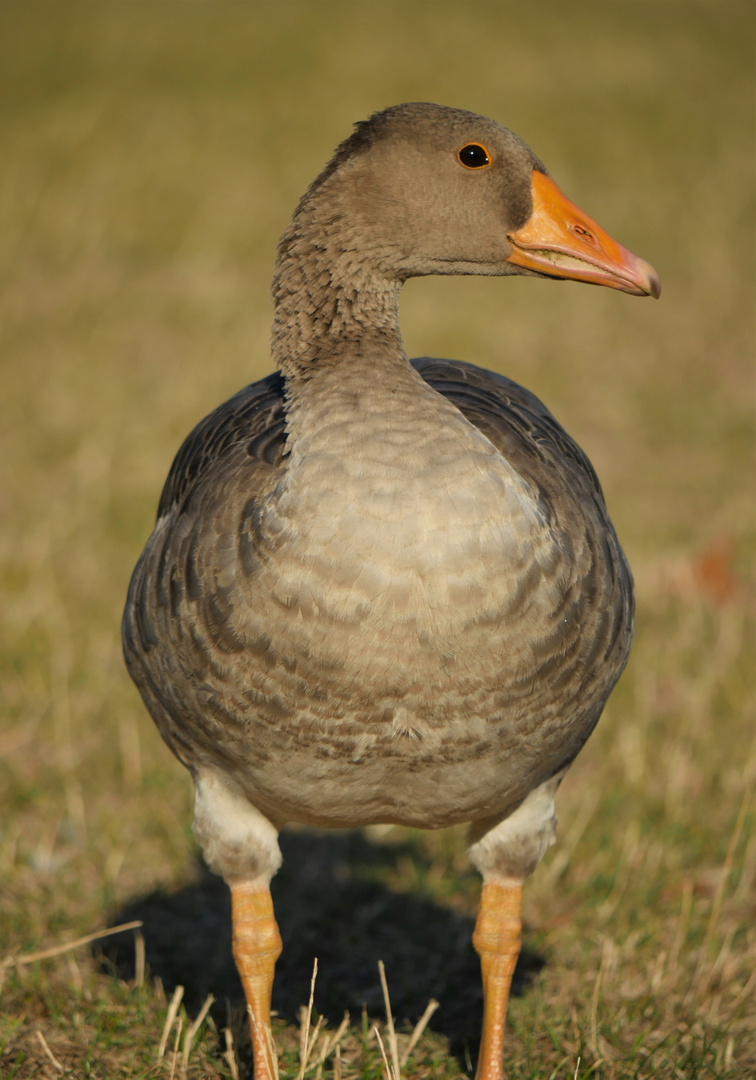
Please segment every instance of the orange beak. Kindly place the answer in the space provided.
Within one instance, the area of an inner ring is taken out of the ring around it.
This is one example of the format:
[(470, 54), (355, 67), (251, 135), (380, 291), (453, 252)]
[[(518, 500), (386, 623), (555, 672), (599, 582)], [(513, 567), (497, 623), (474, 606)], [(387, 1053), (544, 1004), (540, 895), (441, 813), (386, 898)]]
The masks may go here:
[(653, 267), (621, 246), (564, 196), (554, 182), (541, 172), (532, 171), (533, 212), (526, 226), (507, 236), (514, 249), (506, 262), (554, 277), (565, 278), (606, 286), (637, 295), (648, 295), (658, 298), (661, 290), (660, 280)]

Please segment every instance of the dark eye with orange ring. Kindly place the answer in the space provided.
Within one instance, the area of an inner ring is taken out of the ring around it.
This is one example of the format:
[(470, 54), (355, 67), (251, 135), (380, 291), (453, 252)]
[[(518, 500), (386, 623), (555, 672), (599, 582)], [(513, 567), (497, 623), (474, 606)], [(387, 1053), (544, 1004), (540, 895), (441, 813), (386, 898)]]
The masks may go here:
[(478, 169), (489, 165), (491, 161), (489, 153), (481, 144), (471, 143), (466, 145), (459, 150), (457, 155), (458, 159), (462, 165), (470, 169)]

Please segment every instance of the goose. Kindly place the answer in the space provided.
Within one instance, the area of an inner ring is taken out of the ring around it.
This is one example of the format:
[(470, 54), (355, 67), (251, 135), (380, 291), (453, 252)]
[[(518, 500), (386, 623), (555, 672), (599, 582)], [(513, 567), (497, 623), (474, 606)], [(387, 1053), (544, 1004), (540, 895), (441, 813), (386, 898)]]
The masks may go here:
[(281, 942), (268, 886), (282, 861), (276, 836), (285, 822), (332, 829), (383, 823), (434, 829), (470, 823), (469, 859), (483, 877), (473, 944), (480, 956), (484, 1002), (477, 1080), (502, 1080), (504, 1026), (511, 979), (520, 948), (522, 885), (555, 837), (555, 790), (593, 729), (629, 655), (634, 619), (632, 576), (608, 516), (598, 478), (585, 455), (534, 395), (502, 376), (458, 360), (408, 359), (400, 336), (397, 301), (407, 278), (435, 274), (520, 275), (594, 283), (634, 295), (659, 297), (660, 281), (652, 266), (628, 252), (564, 196), (527, 144), (502, 125), (473, 113), (425, 102), (390, 107), (358, 123), (302, 198), (278, 246), (273, 285), (272, 373), (234, 395), (194, 428), (175, 458), (160, 499), (156, 524), (133, 573), (122, 624), (126, 665), (165, 741), (194, 778), (194, 830), (209, 866), (224, 877), (232, 893), (233, 952), (246, 994), (257, 1080), (272, 1080), (278, 1072), (270, 1026), (271, 987)]

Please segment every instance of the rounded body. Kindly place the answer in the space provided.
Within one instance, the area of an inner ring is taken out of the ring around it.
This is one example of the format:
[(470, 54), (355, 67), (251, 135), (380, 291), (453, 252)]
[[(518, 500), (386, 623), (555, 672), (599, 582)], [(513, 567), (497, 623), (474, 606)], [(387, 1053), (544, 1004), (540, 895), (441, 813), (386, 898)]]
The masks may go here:
[(178, 454), (163, 494), (157, 525), (133, 576), (123, 623), (128, 667), (169, 746), (194, 773), (212, 767), (229, 777), (268, 819), (340, 827), (383, 821), (425, 827), (505, 817), (537, 786), (564, 770), (583, 745), (625, 663), (632, 638), (632, 584), (593, 471), (582, 453), (536, 398), (504, 378), (458, 362), (420, 360), (391, 372), (391, 394), (376, 379), (368, 357), (345, 377), (333, 368), (310, 389), (306, 419), (287, 413), (284, 379), (277, 374), (240, 392), (199, 425)]

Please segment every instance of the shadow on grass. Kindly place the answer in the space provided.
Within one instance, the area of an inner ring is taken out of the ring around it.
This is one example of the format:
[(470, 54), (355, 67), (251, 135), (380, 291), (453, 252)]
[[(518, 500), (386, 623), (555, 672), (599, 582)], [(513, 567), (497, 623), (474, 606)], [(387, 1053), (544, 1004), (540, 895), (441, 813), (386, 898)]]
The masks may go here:
[[(369, 1016), (383, 1019), (384, 1007), (377, 966), (379, 958), (385, 963), (393, 1013), (398, 1023), (418, 1020), (432, 996), (441, 1003), (430, 1025), (448, 1038), (452, 1054), (463, 1060), (466, 1046), (475, 1058), (483, 1011), (479, 962), (471, 943), (474, 921), (418, 894), (392, 891), (378, 879), (382, 869), (408, 853), (417, 864), (426, 860), (411, 842), (389, 846), (373, 844), (359, 831), (341, 833), (285, 832), (279, 837), (285, 862), (271, 887), (284, 950), (277, 964), (272, 1003), (279, 1016), (297, 1025), (299, 1008), (308, 1001), (313, 959), (317, 955), (319, 967), (314, 1007), (336, 1027), (346, 1010), (356, 1022), (364, 1005)], [(197, 880), (172, 893), (157, 891), (130, 902), (113, 915), (110, 925), (141, 918), (150, 978), (160, 978), (169, 996), (177, 984), (185, 986), (184, 1002), (189, 1015), (197, 1013), (208, 993), (216, 997), (214, 1009), (219, 1026), (225, 1026), (227, 1002), (233, 1007), (243, 1004), (243, 993), (231, 952), (230, 893), (224, 882), (200, 865)], [(116, 935), (103, 946), (121, 978), (134, 978), (133, 934)], [(514, 977), (513, 994), (520, 995), (545, 964), (542, 956), (523, 948)]]

